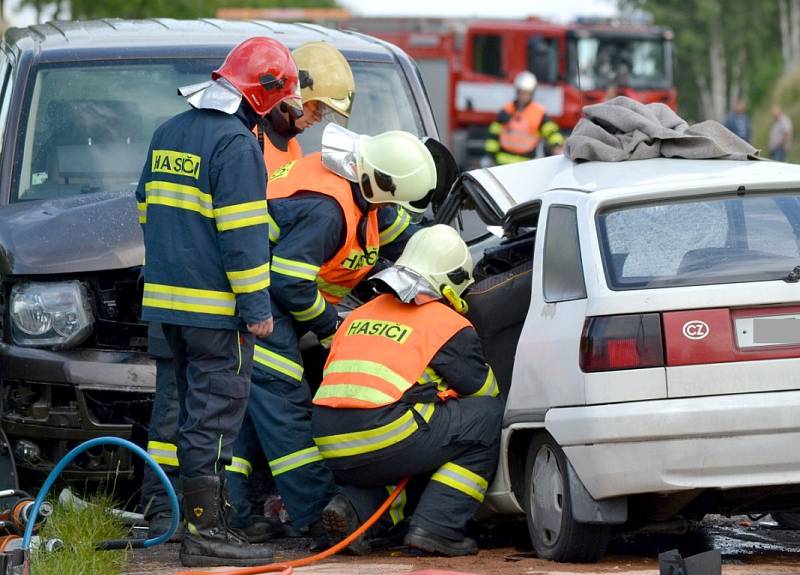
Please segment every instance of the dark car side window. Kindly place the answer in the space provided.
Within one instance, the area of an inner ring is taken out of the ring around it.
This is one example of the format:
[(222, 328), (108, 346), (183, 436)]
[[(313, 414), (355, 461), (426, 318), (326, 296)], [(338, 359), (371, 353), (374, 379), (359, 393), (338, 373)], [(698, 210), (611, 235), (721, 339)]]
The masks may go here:
[(472, 58), (472, 68), (474, 72), (499, 77), (503, 75), (502, 64), (502, 36), (493, 34), (480, 34), (473, 37)]
[(586, 291), (580, 251), (576, 209), (570, 206), (557, 206), (550, 206), (548, 213), (544, 249), (543, 278), (543, 286), (544, 298), (548, 303), (581, 299), (586, 298)]

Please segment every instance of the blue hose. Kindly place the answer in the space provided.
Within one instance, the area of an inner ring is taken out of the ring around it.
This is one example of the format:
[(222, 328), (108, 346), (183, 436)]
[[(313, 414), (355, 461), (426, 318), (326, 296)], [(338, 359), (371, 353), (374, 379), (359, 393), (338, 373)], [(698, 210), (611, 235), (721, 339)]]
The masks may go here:
[(130, 545), (134, 547), (150, 547), (165, 543), (177, 530), (180, 515), (178, 500), (174, 489), (166, 475), (157, 462), (148, 455), (142, 448), (127, 440), (116, 437), (99, 437), (87, 441), (74, 448), (61, 459), (50, 473), (35, 500), (24, 533), (22, 545), (22, 551), (29, 551), (32, 534), (40, 508), (47, 494), (57, 478), (77, 455), (98, 445), (115, 445), (127, 448), (146, 462), (156, 474), (167, 492), (171, 510), (171, 522), (167, 531), (155, 537), (144, 540), (118, 540), (102, 542), (99, 547), (103, 549), (117, 549), (124, 548)]

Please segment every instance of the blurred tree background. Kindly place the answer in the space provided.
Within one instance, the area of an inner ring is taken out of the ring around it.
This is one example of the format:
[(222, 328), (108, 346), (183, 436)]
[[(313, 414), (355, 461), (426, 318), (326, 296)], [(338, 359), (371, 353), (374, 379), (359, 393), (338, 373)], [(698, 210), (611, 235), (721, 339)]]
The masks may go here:
[(84, 19), (109, 17), (132, 18), (164, 17), (183, 18), (215, 17), (217, 9), (230, 7), (241, 8), (302, 8), (337, 7), (336, 0), (51, 0), (22, 0), (21, 5), (33, 7), (38, 14), (55, 9), (55, 20), (68, 14), (73, 19)]
[[(654, 24), (670, 28), (675, 33), (676, 76), (679, 104), (679, 113), (691, 121), (710, 119), (722, 120), (738, 98), (746, 100), (753, 124), (754, 144), (764, 149), (772, 120), (770, 110), (773, 103), (779, 104), (794, 122), (796, 140), (800, 129), (800, 0), (617, 0), (623, 14), (641, 12), (651, 15)], [(795, 145), (789, 158), (800, 162), (800, 146)]]

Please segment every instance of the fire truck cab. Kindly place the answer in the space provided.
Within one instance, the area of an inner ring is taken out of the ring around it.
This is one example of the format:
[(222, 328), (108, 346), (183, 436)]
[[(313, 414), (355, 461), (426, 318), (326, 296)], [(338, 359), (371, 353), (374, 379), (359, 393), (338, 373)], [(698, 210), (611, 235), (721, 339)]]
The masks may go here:
[(568, 133), (579, 120), (582, 106), (600, 102), (613, 95), (626, 95), (645, 103), (662, 102), (675, 109), (676, 95), (673, 83), (672, 31), (663, 28), (614, 21), (581, 19), (565, 26), (532, 18), (518, 21), (477, 21), (470, 24), (465, 34), (459, 56), (455, 56), (455, 85), (452, 90), (449, 123), (453, 150), (462, 165), (469, 168), (482, 155), (487, 126), (492, 122), (503, 105), (514, 98), (513, 79), (520, 71), (531, 70), (540, 82), (534, 98), (545, 107), (548, 116)]

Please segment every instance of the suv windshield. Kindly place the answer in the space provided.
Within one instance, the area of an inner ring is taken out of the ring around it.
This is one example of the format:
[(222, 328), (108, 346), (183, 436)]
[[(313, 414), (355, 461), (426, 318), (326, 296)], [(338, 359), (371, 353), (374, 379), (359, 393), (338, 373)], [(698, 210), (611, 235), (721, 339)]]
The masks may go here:
[[(152, 132), (164, 121), (187, 108), (185, 101), (175, 93), (178, 87), (204, 81), (222, 61), (214, 59), (160, 59), (145, 61), (109, 61), (39, 66), (34, 85), (28, 96), (23, 119), (24, 133), (20, 140), (15, 167), (15, 184), (12, 202), (56, 198), (101, 191), (133, 191), (140, 176)], [(406, 83), (393, 65), (368, 62), (352, 62), (358, 92), (354, 104), (350, 128), (365, 134), (374, 134), (390, 129), (403, 129), (421, 136), (422, 124)], [(316, 126), (301, 137), (304, 153), (319, 150), (322, 126)]]
[(775, 280), (785, 278), (794, 267), (800, 264), (800, 193), (750, 196), (640, 205), (608, 210), (598, 215), (598, 229), (609, 288), (617, 290)]
[(671, 87), (672, 82), (668, 48), (669, 42), (660, 38), (640, 38), (624, 36), (578, 37), (571, 46), (570, 71), (570, 83), (580, 86), (582, 90), (604, 89), (611, 85), (629, 87), (635, 89), (661, 89)]

